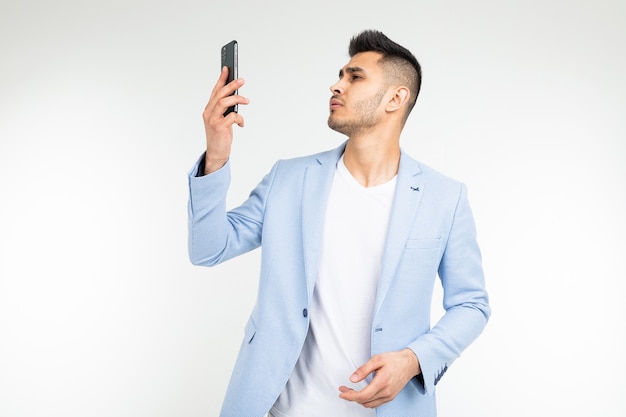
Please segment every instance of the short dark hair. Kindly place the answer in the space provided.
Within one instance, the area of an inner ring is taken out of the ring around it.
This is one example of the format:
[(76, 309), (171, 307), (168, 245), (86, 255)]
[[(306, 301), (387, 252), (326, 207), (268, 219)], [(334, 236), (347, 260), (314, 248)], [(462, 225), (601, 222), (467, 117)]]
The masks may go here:
[(408, 87), (412, 94), (407, 109), (406, 118), (414, 106), (421, 87), (421, 67), (417, 59), (409, 50), (393, 41), (381, 32), (374, 30), (366, 30), (351, 38), (349, 46), (349, 56), (352, 57), (358, 53), (367, 52), (377, 52), (382, 54), (381, 63), (388, 64), (391, 69), (389, 76), (404, 83)]

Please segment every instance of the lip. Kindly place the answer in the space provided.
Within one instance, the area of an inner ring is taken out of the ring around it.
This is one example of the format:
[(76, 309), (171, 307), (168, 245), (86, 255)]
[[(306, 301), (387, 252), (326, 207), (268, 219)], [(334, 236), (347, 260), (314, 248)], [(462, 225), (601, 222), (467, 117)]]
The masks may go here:
[(343, 106), (343, 103), (337, 99), (333, 98), (331, 98), (329, 104), (331, 110), (333, 110)]

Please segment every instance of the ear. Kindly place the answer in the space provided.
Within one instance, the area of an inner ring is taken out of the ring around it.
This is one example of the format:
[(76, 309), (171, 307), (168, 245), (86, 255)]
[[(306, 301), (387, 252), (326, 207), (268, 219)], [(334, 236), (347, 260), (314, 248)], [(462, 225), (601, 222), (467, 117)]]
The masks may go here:
[(387, 104), (386, 109), (389, 112), (397, 111), (399, 109), (404, 108), (408, 101), (410, 96), (410, 90), (407, 87), (401, 86), (396, 87), (393, 95)]

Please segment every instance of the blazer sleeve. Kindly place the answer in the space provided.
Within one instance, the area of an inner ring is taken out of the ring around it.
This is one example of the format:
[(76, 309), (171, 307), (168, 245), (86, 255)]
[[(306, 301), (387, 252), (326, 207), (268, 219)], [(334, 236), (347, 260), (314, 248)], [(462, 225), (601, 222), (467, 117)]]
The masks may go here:
[(428, 394), (432, 395), (434, 388), (453, 361), (460, 356), (461, 352), (477, 338), (484, 328), (491, 314), (485, 284), (480, 251), (477, 241), (474, 221), (467, 197), (467, 188), (462, 184), (448, 237), (438, 270), (443, 289), (443, 306), (446, 312), (436, 325), (427, 333), (420, 337), (408, 346), (418, 357), (422, 371), (420, 382), (423, 378), (423, 387)]
[(226, 198), (231, 179), (230, 172), (230, 160), (219, 171), (203, 176), (197, 176), (198, 166), (204, 161), (202, 156), (188, 174), (189, 197), (188, 204), (188, 249), (190, 260), (194, 265), (212, 266), (259, 247), (261, 244), (265, 204), (278, 164), (264, 178), (250, 194), (247, 200), (240, 206), (230, 211), (226, 212)]

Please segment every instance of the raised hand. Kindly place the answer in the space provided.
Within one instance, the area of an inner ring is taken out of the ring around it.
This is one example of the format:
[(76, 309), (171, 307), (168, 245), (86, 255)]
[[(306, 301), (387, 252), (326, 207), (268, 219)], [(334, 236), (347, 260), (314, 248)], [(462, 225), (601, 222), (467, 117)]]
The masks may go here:
[(243, 128), (244, 124), (244, 118), (238, 113), (232, 112), (225, 116), (224, 113), (228, 107), (238, 104), (245, 105), (249, 103), (248, 99), (239, 95), (232, 95), (235, 91), (244, 85), (244, 81), (241, 77), (227, 84), (228, 68), (224, 67), (217, 82), (212, 91), (209, 101), (204, 110), (203, 114), (206, 136), (206, 157), (204, 173), (208, 174), (217, 170), (224, 166), (230, 155), (233, 136), (232, 126), (235, 124)]

